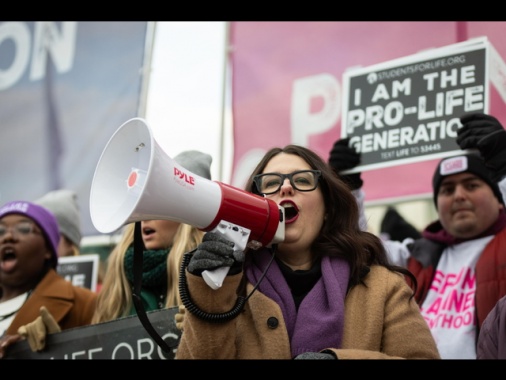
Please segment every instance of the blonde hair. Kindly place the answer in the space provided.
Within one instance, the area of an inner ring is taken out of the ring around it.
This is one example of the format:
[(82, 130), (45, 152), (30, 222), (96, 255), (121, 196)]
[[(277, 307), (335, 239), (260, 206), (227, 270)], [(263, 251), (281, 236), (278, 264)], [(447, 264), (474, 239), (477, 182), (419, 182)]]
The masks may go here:
[(184, 254), (196, 248), (203, 238), (204, 232), (188, 224), (181, 224), (178, 229), (174, 238), (174, 242), (167, 258), (167, 272), (168, 278), (166, 302), (166, 307), (172, 307), (182, 304), (179, 292), (179, 276)]
[(71, 248), (71, 252), (72, 252), (70, 256), (79, 256), (80, 254), (80, 248), (74, 245)]
[[(122, 236), (120, 240), (111, 252), (107, 260), (108, 261), (107, 270), (97, 300), (97, 306), (91, 324), (104, 322), (127, 316), (133, 306), (132, 289), (126, 277), (124, 266), (124, 260), (125, 254), (128, 248), (134, 241), (134, 231), (135, 223), (129, 223), (125, 228)], [(172, 307), (181, 304), (179, 292), (179, 273), (184, 254), (194, 249), (201, 242), (204, 232), (192, 226), (181, 223), (174, 236), (174, 242), (167, 257), (167, 285), (166, 302), (165, 307)]]

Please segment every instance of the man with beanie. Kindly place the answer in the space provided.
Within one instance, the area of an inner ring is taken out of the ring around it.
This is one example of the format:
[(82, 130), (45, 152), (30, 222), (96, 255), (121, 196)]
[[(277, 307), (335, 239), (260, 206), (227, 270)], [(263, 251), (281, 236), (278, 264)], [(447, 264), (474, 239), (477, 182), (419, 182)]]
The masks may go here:
[[(417, 277), (416, 299), (437, 343), (442, 359), (476, 359), (476, 344), (481, 325), (498, 300), (506, 294), (506, 217), (504, 201), (506, 194), (506, 131), (496, 118), (478, 112), (461, 116), (462, 127), (457, 132), (457, 144), (464, 150), (473, 150), (456, 156), (442, 159), (437, 166), (432, 179), (434, 203), (438, 213), (438, 220), (431, 223), (422, 231), (422, 237), (409, 244), (388, 241), (384, 242), (392, 263), (406, 267)], [(351, 167), (335, 168), (338, 172)], [(342, 148), (334, 146), (333, 150)]]
[(82, 235), (81, 230), (81, 219), (79, 207), (77, 200), (77, 195), (74, 191), (67, 189), (62, 189), (49, 192), (33, 202), (50, 210), (55, 216), (59, 225), (61, 236), (58, 246), (58, 257), (69, 256), (76, 256), (80, 254), (80, 247)]
[(470, 114), (461, 117), (462, 126), (458, 131), (457, 142), (462, 149), (472, 149), (478, 151), (443, 159), (439, 163), (434, 173), (432, 182), (434, 201), (440, 219), (428, 225), (422, 233), (422, 238), (415, 241), (409, 252), (397, 256), (397, 264), (404, 264), (417, 277), (418, 289), (415, 297), (437, 343), (442, 358), (455, 359), (475, 359), (477, 338), (483, 321), (500, 298), (506, 294), (506, 217), (504, 201), (505, 195), (500, 189), (506, 189), (506, 149), (494, 146), (496, 141), (506, 141), (506, 132), (499, 122), (491, 116), (482, 114)]
[(4, 356), (9, 345), (26, 337), (32, 350), (37, 351), (44, 348), (46, 334), (90, 324), (96, 305), (96, 294), (88, 289), (74, 286), (56, 273), (58, 261), (57, 249), (60, 238), (58, 223), (54, 215), (47, 209), (37, 204), (25, 201), (11, 201), (0, 207), (0, 359)]

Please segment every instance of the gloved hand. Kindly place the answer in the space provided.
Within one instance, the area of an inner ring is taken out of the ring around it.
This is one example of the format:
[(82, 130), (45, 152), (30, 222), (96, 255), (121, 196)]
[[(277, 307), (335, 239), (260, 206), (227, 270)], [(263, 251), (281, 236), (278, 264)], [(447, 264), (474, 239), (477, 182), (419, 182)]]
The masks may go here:
[(341, 174), (341, 172), (355, 167), (360, 164), (361, 156), (354, 147), (349, 147), (349, 138), (336, 140), (329, 156), (329, 164), (340, 177), (349, 185), (353, 191), (362, 187), (363, 183), (360, 172), (349, 174)]
[[(234, 250), (235, 244), (224, 237), (221, 233), (209, 232), (203, 236), (203, 240), (198, 246), (191, 258), (187, 268), (190, 273), (197, 275), (201, 275), (202, 272), (206, 270), (213, 270), (222, 267), (230, 267), (235, 268), (239, 267), (244, 260), (244, 252)], [(229, 274), (239, 273), (239, 272), (230, 270)]]
[(331, 351), (329, 350), (325, 350), (322, 352), (306, 352), (298, 355), (293, 359), (296, 360), (335, 360), (337, 359), (336, 355)]
[(460, 120), (463, 126), (457, 132), (457, 137), (456, 141), (461, 149), (478, 149), (485, 162), (485, 164), (491, 172), (493, 180), (497, 182), (506, 175), (506, 131), (501, 124), (495, 117), (481, 113), (472, 113), (461, 116)]
[(44, 305), (40, 309), (40, 316), (35, 319), (34, 321), (18, 328), (18, 334), (27, 339), (31, 349), (34, 352), (43, 350), (45, 347), (47, 334), (55, 333), (61, 331), (60, 327), (53, 317), (46, 308)]
[(176, 326), (181, 332), (183, 329), (183, 325), (186, 309), (184, 305), (179, 305), (178, 309), (178, 313), (175, 314), (175, 318)]

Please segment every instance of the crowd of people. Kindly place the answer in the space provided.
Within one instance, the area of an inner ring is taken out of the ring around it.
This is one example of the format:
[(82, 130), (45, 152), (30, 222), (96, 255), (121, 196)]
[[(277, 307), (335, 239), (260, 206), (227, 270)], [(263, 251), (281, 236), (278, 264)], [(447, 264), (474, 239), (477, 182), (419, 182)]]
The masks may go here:
[[(79, 255), (75, 242), (81, 238), (79, 211), (74, 192), (67, 190), (57, 190), (49, 193), (34, 202), (17, 201), (8, 203), (0, 208), (0, 358), (4, 356), (11, 345), (25, 338), (29, 341), (30, 347), (34, 352), (44, 350), (46, 334), (82, 326), (110, 321), (138, 313), (132, 299), (134, 288), (134, 222), (125, 226), (120, 240), (108, 257), (107, 269), (100, 291), (96, 293), (84, 288), (72, 285), (56, 272), (58, 258), (67, 254)], [(193, 226), (169, 220), (147, 220), (140, 223), (143, 252), (142, 288), (139, 295), (144, 312), (181, 305), (178, 288), (179, 269), (184, 253), (194, 249), (202, 239), (203, 232)], [(208, 154), (193, 149), (176, 155), (173, 160), (193, 173), (210, 180), (212, 157)]]
[[(138, 314), (133, 297), (140, 296), (144, 312), (176, 307), (175, 321), (182, 332), (174, 359), (285, 359), (306, 360), (367, 359), (506, 359), (506, 257), (504, 248), (506, 244), (506, 130), (496, 117), (480, 113), (462, 115), (456, 141), (463, 153), (441, 159), (435, 168), (432, 179), (433, 199), (438, 218), (419, 232), (393, 208), (388, 209), (382, 224), (381, 236), (369, 232), (364, 211), (365, 196), (361, 173), (348, 170), (360, 165), (360, 154), (344, 139), (338, 139), (325, 159), (306, 147), (291, 145), (270, 148), (253, 170), (244, 190), (273, 201), (284, 209), (284, 241), (266, 246), (237, 250), (228, 237), (213, 231), (205, 233), (193, 226), (168, 220), (148, 220), (125, 225), (121, 240), (109, 255), (107, 269), (99, 293), (72, 285), (55, 272), (59, 256), (79, 254), (80, 239), (79, 210), (63, 202), (63, 197), (75, 204), (75, 194), (66, 190), (51, 193), (33, 202), (22, 200), (7, 203), (0, 207), (0, 357), (4, 356), (12, 344), (26, 338), (33, 351), (45, 350), (45, 337), (71, 328), (106, 322)], [(210, 180), (211, 156), (197, 151), (189, 151), (175, 157), (176, 162), (192, 172)], [(135, 296), (134, 255), (138, 237), (142, 246), (142, 289)], [(221, 287), (210, 288), (201, 273), (225, 267), (229, 270)], [(62, 207), (69, 212), (65, 218), (60, 213)]]

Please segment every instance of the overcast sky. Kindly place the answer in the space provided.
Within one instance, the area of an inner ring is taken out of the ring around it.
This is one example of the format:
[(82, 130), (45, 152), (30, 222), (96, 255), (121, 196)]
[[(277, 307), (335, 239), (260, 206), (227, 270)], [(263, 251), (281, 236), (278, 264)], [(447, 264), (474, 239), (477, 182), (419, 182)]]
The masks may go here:
[[(222, 147), (222, 118), (228, 119), (222, 114), (225, 52), (226, 24), (222, 22), (157, 22), (146, 108), (146, 121), (151, 128), (156, 141), (169, 156), (173, 157), (184, 150), (195, 149), (211, 154), (214, 158), (211, 166), (213, 179), (229, 183), (231, 166), (231, 133), (229, 125), (224, 132), (228, 142)], [(223, 153), (224, 168), (219, 171)]]

